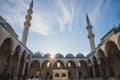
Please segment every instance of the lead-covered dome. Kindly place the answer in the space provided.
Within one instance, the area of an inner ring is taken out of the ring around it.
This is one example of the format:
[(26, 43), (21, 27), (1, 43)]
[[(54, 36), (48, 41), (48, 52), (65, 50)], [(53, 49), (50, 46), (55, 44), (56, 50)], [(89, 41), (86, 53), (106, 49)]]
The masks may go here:
[(76, 56), (76, 58), (84, 58), (85, 57), (82, 53), (78, 53)]
[(64, 58), (64, 57), (61, 53), (57, 53), (55, 56), (55, 58)]
[(40, 52), (37, 52), (31, 57), (36, 58), (42, 58), (42, 54), (41, 56)]
[(48, 53), (44, 55), (44, 58), (50, 58), (51, 55)]
[(70, 53), (65, 56), (67, 58), (74, 58), (74, 55)]

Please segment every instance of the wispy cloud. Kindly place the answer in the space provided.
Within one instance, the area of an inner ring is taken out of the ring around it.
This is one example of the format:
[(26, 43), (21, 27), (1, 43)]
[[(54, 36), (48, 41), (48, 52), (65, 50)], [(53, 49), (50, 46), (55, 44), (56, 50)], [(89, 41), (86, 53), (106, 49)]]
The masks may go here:
[(94, 25), (95, 25), (96, 21), (99, 17), (100, 13), (100, 9), (103, 2), (103, 0), (99, 0), (98, 2), (97, 0), (97, 3), (94, 8), (92, 12), (91, 10), (91, 14), (90, 18)]
[(68, 26), (69, 31), (71, 31), (72, 22), (74, 15), (74, 14), (73, 10), (74, 12), (73, 7), (72, 0), (71, 1), (71, 5), (70, 3), (71, 9), (70, 11), (68, 8), (67, 8), (62, 0), (58, 0), (57, 2), (56, 0), (56, 3), (60, 10), (62, 15), (59, 17), (60, 29), (63, 30), (65, 26), (65, 25), (69, 25)]
[(32, 25), (31, 30), (33, 30), (33, 31), (43, 35), (48, 36), (55, 34), (53, 30), (52, 29), (51, 24), (46, 21), (48, 20), (44, 21), (42, 16), (40, 14), (36, 13), (34, 13), (33, 16)]

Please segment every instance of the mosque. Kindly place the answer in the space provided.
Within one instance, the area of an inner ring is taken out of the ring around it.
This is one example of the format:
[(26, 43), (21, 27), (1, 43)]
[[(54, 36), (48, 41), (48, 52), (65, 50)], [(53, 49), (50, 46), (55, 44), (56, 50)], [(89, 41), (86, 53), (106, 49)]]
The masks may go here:
[(57, 53), (52, 59), (50, 54), (46, 54), (42, 56), (40, 53), (37, 53), (33, 54), (31, 50), (29, 50), (26, 46), (27, 38), (29, 30), (29, 28), (31, 24), (30, 22), (32, 18), (32, 16), (33, 10), (32, 12), (33, 4), (33, 0), (32, 1), (29, 8), (27, 12), (28, 13), (26, 16), (26, 20), (24, 23), (24, 28), (22, 37), (22, 41), (18, 40), (18, 36), (10, 24), (1, 16), (0, 17), (0, 80), (8, 80), (8, 77), (11, 77), (15, 79), (15, 80), (19, 80), (19, 78), (23, 78), (22, 80), (24, 80), (24, 78), (28, 78), (34, 77), (35, 78), (39, 78), (42, 80), (106, 80), (111, 77), (115, 78), (116, 80), (120, 80), (120, 24), (117, 26), (113, 28), (101, 38), (101, 42), (99, 43), (97, 47), (95, 47), (94, 39), (95, 35), (93, 34), (92, 29), (88, 15), (86, 13), (86, 21), (87, 25), (86, 28), (88, 31), (88, 37), (90, 44), (91, 51), (90, 52), (87, 56), (82, 55), (84, 54), (78, 53), (75, 57), (73, 54), (69, 53), (65, 56), (62, 55), (64, 54)]

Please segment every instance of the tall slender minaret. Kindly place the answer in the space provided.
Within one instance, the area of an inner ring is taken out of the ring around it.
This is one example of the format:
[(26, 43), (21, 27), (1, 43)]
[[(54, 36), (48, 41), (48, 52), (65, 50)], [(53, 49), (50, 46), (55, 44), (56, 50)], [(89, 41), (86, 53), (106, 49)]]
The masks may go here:
[(90, 42), (91, 51), (95, 51), (95, 47), (94, 38), (95, 37), (93, 33), (92, 32), (92, 27), (90, 23), (89, 17), (88, 16), (86, 12), (86, 20), (87, 24), (86, 28), (88, 31), (88, 38)]
[(32, 0), (29, 8), (27, 11), (28, 14), (26, 16), (26, 21), (24, 23), (24, 30), (22, 36), (22, 42), (25, 46), (26, 44), (29, 30), (29, 28), (31, 25), (30, 20), (31, 22), (32, 16), (31, 16), (33, 12), (32, 10), (33, 6), (33, 0)]

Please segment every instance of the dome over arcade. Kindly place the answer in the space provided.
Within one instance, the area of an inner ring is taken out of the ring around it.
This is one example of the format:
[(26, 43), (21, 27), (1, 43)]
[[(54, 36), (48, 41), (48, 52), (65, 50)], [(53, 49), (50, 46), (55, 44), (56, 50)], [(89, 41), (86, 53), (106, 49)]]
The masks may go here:
[(44, 58), (50, 58), (52, 56), (48, 53), (44, 55)]
[(74, 55), (70, 53), (66, 55), (65, 58), (74, 58)]
[(55, 58), (64, 58), (64, 57), (61, 53), (57, 53), (54, 57)]
[(36, 58), (42, 58), (42, 54), (41, 56), (40, 52), (37, 52), (31, 57)]
[(76, 58), (84, 58), (85, 57), (82, 53), (78, 53), (76, 56)]

